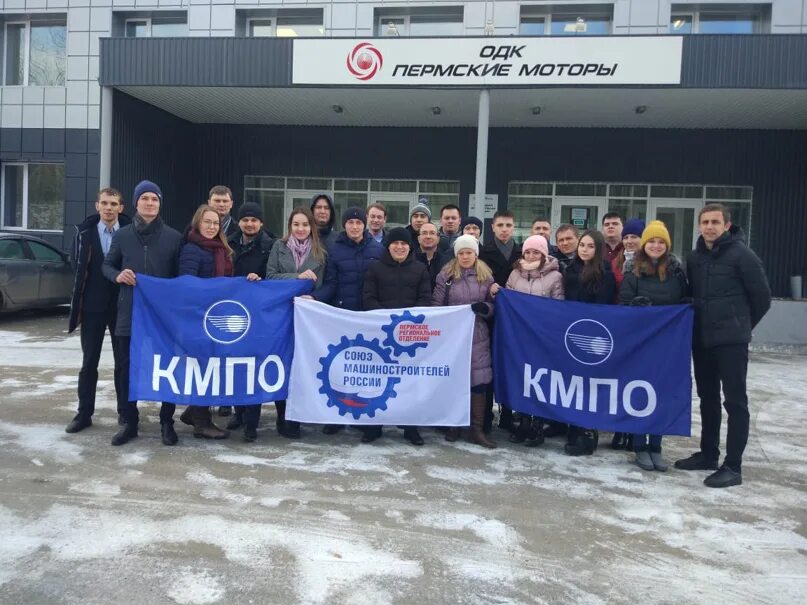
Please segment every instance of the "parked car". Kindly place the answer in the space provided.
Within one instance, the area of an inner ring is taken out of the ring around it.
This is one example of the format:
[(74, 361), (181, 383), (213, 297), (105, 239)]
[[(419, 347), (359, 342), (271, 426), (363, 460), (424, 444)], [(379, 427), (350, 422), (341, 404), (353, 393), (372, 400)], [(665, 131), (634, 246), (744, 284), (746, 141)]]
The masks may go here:
[(73, 270), (68, 256), (42, 239), (24, 234), (0, 233), (0, 312), (48, 307), (62, 305), (70, 303), (73, 280)]

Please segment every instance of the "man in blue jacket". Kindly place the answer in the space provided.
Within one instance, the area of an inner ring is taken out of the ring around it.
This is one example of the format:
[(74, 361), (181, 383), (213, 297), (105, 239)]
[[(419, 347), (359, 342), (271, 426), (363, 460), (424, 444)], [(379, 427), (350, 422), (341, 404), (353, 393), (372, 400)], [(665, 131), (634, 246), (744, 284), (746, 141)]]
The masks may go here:
[[(369, 265), (380, 258), (384, 249), (370, 234), (366, 229), (367, 218), (364, 209), (357, 207), (349, 207), (342, 213), (342, 223), (344, 231), (339, 233), (329, 250), (325, 275), (322, 287), (313, 293), (313, 298), (336, 307), (356, 311), (362, 310), (362, 296), (365, 274)], [(323, 429), (324, 434), (334, 434), (345, 427), (342, 425), (326, 425)]]
[[(111, 441), (114, 446), (123, 445), (138, 435), (139, 414), (136, 401), (128, 401), (132, 310), (136, 273), (164, 278), (177, 277), (179, 255), (183, 235), (163, 223), (159, 215), (162, 202), (162, 192), (157, 185), (149, 181), (142, 181), (135, 187), (133, 199), (136, 211), (132, 224), (120, 229), (113, 238), (109, 253), (105, 256), (102, 269), (105, 277), (110, 281), (120, 285), (120, 291), (115, 335), (118, 340), (120, 363), (120, 387), (118, 391), (118, 412), (125, 423)], [(160, 412), (162, 442), (166, 445), (175, 445), (178, 439), (173, 426), (174, 404), (163, 403)]]
[(110, 248), (113, 236), (120, 227), (130, 223), (129, 218), (123, 214), (123, 197), (116, 189), (104, 188), (98, 193), (95, 205), (97, 213), (88, 217), (78, 226), (74, 246), (74, 257), (76, 261), (76, 270), (72, 295), (68, 330), (71, 334), (81, 324), (80, 338), (83, 358), (78, 380), (78, 407), (77, 414), (65, 429), (67, 433), (77, 433), (92, 425), (92, 417), (94, 413), (100, 356), (107, 327), (112, 337), (114, 364), (114, 382), (116, 393), (119, 389), (120, 365), (119, 351), (114, 336), (117, 311), (118, 286), (105, 279), (102, 270), (103, 261)]

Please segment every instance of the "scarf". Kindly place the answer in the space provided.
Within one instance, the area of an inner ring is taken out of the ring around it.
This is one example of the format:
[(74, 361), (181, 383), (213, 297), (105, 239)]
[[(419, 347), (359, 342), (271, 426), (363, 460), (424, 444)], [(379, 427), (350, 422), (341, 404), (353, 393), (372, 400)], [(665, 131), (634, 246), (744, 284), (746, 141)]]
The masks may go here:
[(196, 230), (191, 230), (188, 234), (188, 241), (192, 242), (206, 251), (212, 253), (214, 262), (214, 277), (232, 276), (233, 272), (233, 267), (230, 254), (222, 241), (218, 238), (208, 239), (203, 236)]
[(162, 220), (158, 215), (151, 223), (146, 223), (144, 219), (138, 214), (136, 213), (133, 219), (133, 224), (135, 231), (144, 245), (149, 245), (162, 226)]
[(504, 257), (505, 259), (509, 259), (511, 257), (514, 246), (514, 241), (512, 238), (506, 243), (502, 243), (498, 238), (494, 237), (494, 241), (497, 248)]
[(299, 271), (302, 265), (307, 258), (311, 250), (311, 237), (307, 238), (301, 242), (293, 236), (289, 236), (286, 245), (292, 253), (295, 263), (296, 270)]
[(538, 269), (541, 265), (541, 260), (536, 261), (529, 263), (522, 259), (518, 262), (520, 262), (520, 267), (522, 271), (530, 272)]

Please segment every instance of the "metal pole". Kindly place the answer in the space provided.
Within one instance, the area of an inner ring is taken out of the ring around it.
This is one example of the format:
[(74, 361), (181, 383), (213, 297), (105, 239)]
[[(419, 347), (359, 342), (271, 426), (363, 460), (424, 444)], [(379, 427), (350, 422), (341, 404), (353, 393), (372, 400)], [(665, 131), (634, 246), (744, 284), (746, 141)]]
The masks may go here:
[(475, 183), (475, 193), (478, 207), (483, 207), (486, 191), (489, 119), (490, 107), (490, 97), (488, 89), (481, 89), (479, 98), (477, 144), (476, 168)]
[(111, 186), (112, 148), (113, 103), (113, 89), (109, 86), (103, 86), (101, 93), (100, 159), (99, 182), (100, 187), (102, 188)]

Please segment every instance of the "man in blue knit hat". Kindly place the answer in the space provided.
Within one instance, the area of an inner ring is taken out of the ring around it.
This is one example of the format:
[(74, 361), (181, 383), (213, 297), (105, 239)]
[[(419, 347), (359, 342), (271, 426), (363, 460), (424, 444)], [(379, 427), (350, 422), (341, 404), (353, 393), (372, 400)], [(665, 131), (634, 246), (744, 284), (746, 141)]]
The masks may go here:
[[(120, 361), (120, 388), (117, 395), (118, 412), (124, 424), (113, 437), (111, 443), (115, 446), (123, 445), (138, 435), (139, 414), (136, 401), (128, 401), (129, 382), (131, 326), (134, 289), (137, 285), (136, 273), (164, 278), (176, 277), (178, 272), (178, 261), (182, 238), (181, 234), (163, 223), (159, 215), (163, 199), (161, 189), (154, 183), (144, 180), (136, 185), (132, 199), (136, 212), (131, 225), (120, 228), (114, 235), (102, 268), (104, 276), (109, 280), (120, 285), (120, 292), (115, 337), (118, 341)], [(163, 403), (160, 412), (162, 442), (166, 445), (175, 445), (178, 439), (173, 426), (174, 404)]]

